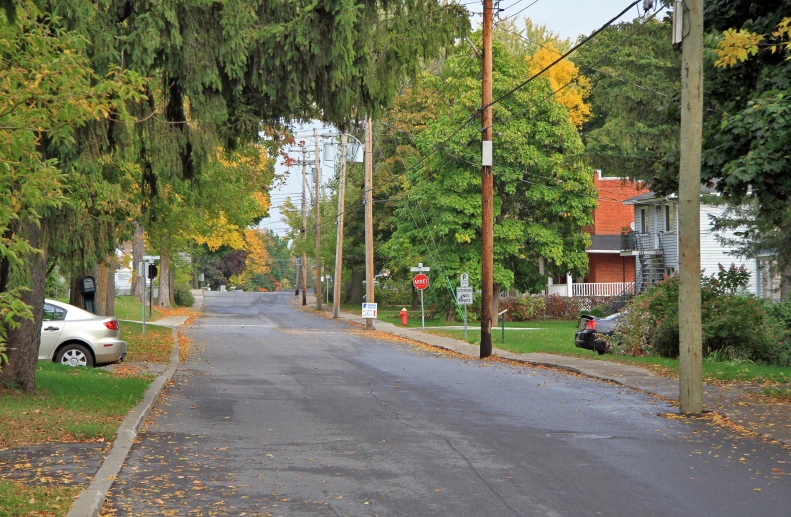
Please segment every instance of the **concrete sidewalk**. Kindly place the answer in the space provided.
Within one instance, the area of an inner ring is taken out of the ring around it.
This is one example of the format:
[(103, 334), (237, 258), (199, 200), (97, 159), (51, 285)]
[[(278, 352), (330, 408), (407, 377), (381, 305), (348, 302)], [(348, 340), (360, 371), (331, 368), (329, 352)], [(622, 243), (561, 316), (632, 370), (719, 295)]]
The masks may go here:
[[(616, 383), (675, 401), (679, 400), (679, 384), (677, 379), (662, 377), (646, 369), (598, 359), (589, 359), (541, 353), (529, 353), (519, 354), (496, 348), (493, 354), (501, 358), (541, 366), (557, 368)], [(791, 404), (765, 402), (749, 396), (749, 392), (741, 387), (723, 387), (704, 384), (704, 399), (705, 409), (725, 416), (732, 422), (750, 431), (791, 445)], [(479, 347), (460, 340), (436, 335), (416, 329), (397, 326), (387, 322), (376, 321), (376, 330), (429, 345), (448, 350), (473, 358), (479, 358)], [(366, 320), (358, 315), (341, 311), (340, 320), (364, 326)], [(308, 294), (308, 307), (315, 307), (315, 298)], [(323, 309), (331, 311), (331, 306), (324, 305)]]

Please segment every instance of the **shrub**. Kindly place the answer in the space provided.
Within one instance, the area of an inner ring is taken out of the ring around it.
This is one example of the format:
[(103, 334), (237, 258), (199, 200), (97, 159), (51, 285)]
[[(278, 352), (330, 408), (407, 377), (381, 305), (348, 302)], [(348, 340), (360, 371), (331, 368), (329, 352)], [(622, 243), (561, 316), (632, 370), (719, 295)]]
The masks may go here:
[[(723, 268), (717, 276), (701, 276), (701, 309), (703, 350), (704, 356), (782, 364), (791, 360), (791, 347), (788, 343), (788, 332), (770, 312), (765, 302), (753, 296), (732, 294), (743, 288), (744, 279), (740, 271), (727, 270)], [(657, 355), (676, 358), (679, 353), (679, 317), (678, 306), (679, 278), (674, 276), (653, 287), (633, 300), (626, 309), (626, 315), (616, 328), (614, 336), (608, 341), (614, 351), (632, 355)], [(723, 282), (723, 275), (731, 276)], [(777, 309), (778, 314), (784, 314), (782, 309)]]
[(190, 307), (194, 304), (195, 300), (190, 290), (189, 286), (183, 285), (176, 285), (174, 291), (174, 300), (176, 305), (182, 307)]

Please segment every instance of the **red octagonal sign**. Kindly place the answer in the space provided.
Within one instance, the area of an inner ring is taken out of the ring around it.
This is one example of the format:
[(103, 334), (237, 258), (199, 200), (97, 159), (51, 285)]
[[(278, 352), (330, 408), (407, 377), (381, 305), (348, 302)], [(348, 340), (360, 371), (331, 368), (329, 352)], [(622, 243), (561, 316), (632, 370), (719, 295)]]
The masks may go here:
[(421, 290), (425, 290), (429, 285), (429, 279), (426, 275), (422, 273), (418, 273), (413, 279), (413, 284), (416, 289)]

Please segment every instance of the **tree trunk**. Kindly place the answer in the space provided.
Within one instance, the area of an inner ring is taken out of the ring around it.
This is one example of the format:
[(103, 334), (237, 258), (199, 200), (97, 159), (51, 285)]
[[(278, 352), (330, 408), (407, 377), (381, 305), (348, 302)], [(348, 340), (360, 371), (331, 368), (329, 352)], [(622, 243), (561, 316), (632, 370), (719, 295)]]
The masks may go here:
[(500, 301), (501, 286), (495, 282), (493, 286), (492, 303), (492, 319), (491, 328), (497, 327), (499, 318), (498, 315), (499, 311)]
[(165, 250), (160, 250), (159, 291), (158, 289), (157, 306), (163, 308), (170, 309), (172, 308), (170, 287), (169, 283), (170, 275), (170, 258), (168, 254)]
[(22, 293), (21, 300), (32, 307), (33, 320), (19, 320), (19, 328), (9, 330), (7, 334), (7, 349), (8, 363), (0, 372), (0, 384), (8, 384), (13, 385), (28, 393), (36, 392), (36, 372), (42, 320), (46, 281), (47, 250), (45, 220), (40, 226), (25, 223), (24, 228), (28, 241), (32, 247), (43, 251), (26, 257), (30, 282), (29, 286), (30, 290)]
[(97, 268), (96, 285), (97, 290), (95, 296), (96, 311), (97, 315), (107, 315), (107, 293), (109, 269), (111, 269), (104, 263), (100, 263)]
[(780, 295), (781, 301), (785, 302), (789, 300), (789, 296), (791, 295), (791, 262), (790, 262), (781, 268), (780, 283)]
[(93, 276), (96, 280), (97, 276), (97, 271), (93, 270), (89, 270), (81, 273), (73, 273), (70, 283), (70, 289), (69, 304), (87, 310), (84, 297), (81, 290), (82, 283), (81, 281), (84, 276)]
[(363, 291), (362, 287), (363, 275), (361, 271), (357, 270), (353, 270), (351, 273), (350, 300), (350, 303), (355, 304), (361, 304), (363, 300)]
[(108, 269), (106, 288), (106, 293), (105, 310), (104, 314), (108, 316), (114, 316), (114, 305), (116, 292), (115, 277), (115, 271), (119, 268), (120, 264), (118, 258), (114, 256), (110, 262)]
[(200, 289), (199, 281), (198, 266), (196, 259), (193, 257), (191, 257), (192, 267), (193, 272), (192, 279), (192, 289)]
[(168, 277), (169, 295), (171, 306), (175, 306), (175, 269), (171, 266)]
[(134, 221), (134, 231), (132, 257), (132, 275), (131, 294), (140, 300), (143, 294), (144, 278), (139, 278), (139, 263), (143, 262), (144, 252), (144, 231), (142, 225), (140, 225), (138, 221)]

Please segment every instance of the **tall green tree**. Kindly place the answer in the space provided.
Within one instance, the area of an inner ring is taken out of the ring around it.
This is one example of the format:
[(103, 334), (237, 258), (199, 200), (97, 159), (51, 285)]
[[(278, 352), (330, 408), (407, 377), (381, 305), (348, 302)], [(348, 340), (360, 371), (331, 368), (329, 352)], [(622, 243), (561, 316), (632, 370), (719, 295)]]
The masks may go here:
[(0, 82), (4, 93), (0, 102), (0, 233), (0, 344), (8, 338), (10, 367), (3, 370), (0, 382), (15, 383), (28, 392), (35, 390), (35, 375), (47, 263), (49, 217), (71, 201), (66, 197), (72, 188), (63, 172), (58, 150), (72, 148), (77, 144), (79, 129), (92, 121), (106, 118), (111, 112), (123, 119), (125, 102), (135, 98), (136, 74), (112, 66), (102, 75), (96, 74), (84, 53), (90, 42), (78, 33), (59, 27), (56, 20), (42, 13), (30, 2), (22, 2), (17, 10), (16, 23), (0, 23)]
[[(596, 199), (590, 167), (566, 159), (582, 152), (582, 143), (565, 107), (557, 102), (547, 81), (540, 78), (494, 105), (495, 142), (494, 147), (495, 192), (494, 206), (495, 304), (501, 291), (513, 288), (527, 292), (536, 292), (545, 287), (547, 275), (571, 272), (580, 276), (587, 271), (586, 247), (590, 239), (582, 229), (590, 222)], [(437, 75), (427, 74), (400, 95), (388, 119), (390, 125), (398, 127), (411, 120), (416, 128), (413, 149), (401, 148), (406, 167), (402, 177), (394, 181), (403, 181), (400, 207), (395, 210), (395, 231), (385, 247), (395, 268), (405, 268), (419, 261), (431, 266), (443, 291), (435, 290), (434, 299), (446, 306), (450, 300), (445, 276), (455, 280), (459, 272), (470, 272), (473, 285), (480, 285), (481, 225), (480, 131), (475, 122), (466, 123), (480, 104), (479, 62), (457, 55), (444, 62), (443, 75), (462, 80), (444, 81)], [(524, 55), (512, 53), (509, 47), (494, 41), (494, 98), (506, 92), (530, 75)], [(443, 104), (436, 99), (441, 92), (455, 99), (452, 105)], [(539, 260), (546, 260), (546, 269), (541, 271)], [(445, 141), (461, 125), (459, 133)]]
[[(741, 248), (745, 253), (774, 251), (782, 271), (785, 298), (791, 293), (791, 160), (788, 153), (791, 141), (791, 62), (788, 58), (788, 17), (791, 6), (787, 0), (762, 1), (714, 0), (706, 3), (707, 36), (706, 41), (708, 50), (704, 55), (704, 89), (705, 105), (701, 181), (715, 187), (732, 206), (731, 216), (717, 221), (718, 226), (738, 231), (745, 245)], [(664, 193), (676, 191), (678, 183), (678, 155), (674, 148), (660, 172), (652, 181), (652, 189)], [(749, 52), (731, 54), (741, 43)], [(761, 38), (760, 44), (752, 36)]]
[(589, 164), (609, 175), (650, 180), (656, 173), (658, 164), (676, 149), (680, 125), (678, 113), (678, 97), (680, 93), (680, 52), (671, 45), (671, 23), (669, 19), (661, 21), (652, 19), (645, 22), (638, 20), (616, 24), (608, 28), (576, 52), (572, 58), (590, 82), (591, 118), (582, 126), (582, 135)]
[[(288, 119), (303, 119), (316, 116), (342, 125), (352, 114), (352, 108), (375, 113), (391, 96), (403, 77), (468, 28), (467, 10), (456, 5), (446, 5), (434, 0), (400, 0), (395, 2), (331, 0), (315, 0), (303, 5), (265, 1), (235, 2), (195, 0), (166, 0), (159, 2), (60, 0), (41, 3), (44, 9), (39, 12), (31, 2), (23, 2), (17, 10), (36, 19), (46, 13), (46, 45), (50, 34), (65, 30), (86, 43), (77, 49), (77, 56), (100, 86), (98, 92), (116, 103), (106, 110), (93, 106), (95, 122), (85, 126), (71, 142), (44, 140), (36, 144), (44, 161), (55, 157), (65, 185), (96, 185), (99, 193), (109, 192), (113, 180), (105, 172), (131, 167), (139, 171), (141, 190), (139, 209), (141, 223), (148, 228), (167, 220), (172, 208), (164, 200), (164, 193), (182, 196), (198, 184), (217, 147), (230, 151), (261, 139), (263, 131)], [(117, 218), (106, 215), (89, 194), (89, 216), (79, 207), (66, 206), (73, 214), (55, 211), (40, 221), (43, 232), (34, 220), (26, 240), (67, 258), (66, 250), (81, 239), (84, 243), (73, 269), (78, 272), (102, 260), (124, 229)], [(27, 373), (8, 380), (34, 390), (35, 355), (39, 342), (37, 322), (21, 321), (17, 349), (26, 351), (19, 368)], [(149, 78), (140, 101), (119, 88), (109, 89), (121, 70)], [(29, 285), (44, 286), (45, 268), (36, 266), (30, 269)], [(35, 288), (27, 305), (40, 314), (44, 291)], [(62, 222), (80, 220), (78, 240)], [(132, 127), (117, 121), (126, 110), (137, 119)], [(373, 36), (389, 35), (385, 47)], [(46, 265), (47, 253), (34, 257)], [(381, 18), (374, 31), (372, 20)], [(57, 60), (57, 52), (46, 55)]]

